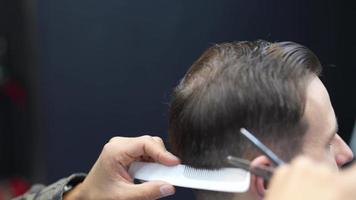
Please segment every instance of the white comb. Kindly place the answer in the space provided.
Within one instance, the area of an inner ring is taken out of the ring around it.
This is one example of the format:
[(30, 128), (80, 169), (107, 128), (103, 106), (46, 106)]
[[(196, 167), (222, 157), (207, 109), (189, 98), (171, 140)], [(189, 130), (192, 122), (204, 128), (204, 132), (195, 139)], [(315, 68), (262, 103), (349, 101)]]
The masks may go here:
[(164, 181), (171, 184), (176, 186), (183, 187), (206, 190), (224, 192), (242, 193), (247, 191), (250, 185), (250, 173), (242, 169), (236, 168), (224, 168), (217, 170), (198, 169), (194, 168), (184, 165), (178, 165), (169, 167), (157, 163), (139, 162), (135, 162), (131, 164), (129, 169), (129, 173), (133, 178), (146, 181), (150, 181), (157, 180)]

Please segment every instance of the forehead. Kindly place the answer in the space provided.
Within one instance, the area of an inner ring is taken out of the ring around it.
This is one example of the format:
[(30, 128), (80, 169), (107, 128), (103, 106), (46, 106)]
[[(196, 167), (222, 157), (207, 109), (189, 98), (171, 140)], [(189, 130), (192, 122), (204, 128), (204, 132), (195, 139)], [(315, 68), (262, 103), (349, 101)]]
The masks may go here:
[(309, 125), (307, 130), (305, 144), (306, 148), (309, 145), (316, 147), (319, 145), (323, 145), (328, 143), (328, 141), (335, 133), (337, 125), (336, 119), (333, 108), (330, 101), (329, 95), (325, 87), (318, 77), (313, 77), (307, 87), (306, 96), (306, 102), (305, 106), (304, 119)]

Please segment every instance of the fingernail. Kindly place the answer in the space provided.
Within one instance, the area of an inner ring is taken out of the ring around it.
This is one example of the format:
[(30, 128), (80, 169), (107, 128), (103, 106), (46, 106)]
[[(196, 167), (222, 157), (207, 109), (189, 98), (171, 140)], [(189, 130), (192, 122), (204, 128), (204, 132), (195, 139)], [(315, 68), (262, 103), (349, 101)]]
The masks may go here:
[(171, 185), (163, 185), (160, 187), (161, 197), (165, 197), (173, 195), (175, 192), (174, 187)]

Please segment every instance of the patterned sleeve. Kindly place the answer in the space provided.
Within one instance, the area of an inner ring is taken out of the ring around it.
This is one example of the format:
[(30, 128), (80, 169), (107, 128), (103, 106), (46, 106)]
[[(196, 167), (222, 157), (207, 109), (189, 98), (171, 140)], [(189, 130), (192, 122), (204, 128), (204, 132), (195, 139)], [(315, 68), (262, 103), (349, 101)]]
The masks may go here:
[(27, 192), (23, 195), (16, 198), (12, 200), (62, 200), (62, 197), (66, 187), (70, 186), (74, 186), (79, 183), (83, 181), (86, 175), (84, 174), (74, 174), (66, 178), (61, 179), (58, 181), (46, 187), (42, 185), (35, 185)]

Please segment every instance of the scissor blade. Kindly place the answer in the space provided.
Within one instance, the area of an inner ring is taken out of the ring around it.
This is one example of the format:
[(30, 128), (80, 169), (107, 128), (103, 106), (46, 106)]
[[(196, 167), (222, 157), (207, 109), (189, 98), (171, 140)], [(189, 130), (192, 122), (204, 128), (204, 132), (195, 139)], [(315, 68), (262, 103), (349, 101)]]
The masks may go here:
[(243, 169), (250, 172), (255, 175), (258, 176), (259, 176), (268, 181), (273, 174), (273, 172), (274, 168), (270, 167), (258, 166), (251, 166), (250, 161), (236, 157), (232, 156), (228, 156), (227, 158), (227, 162), (235, 167)]

